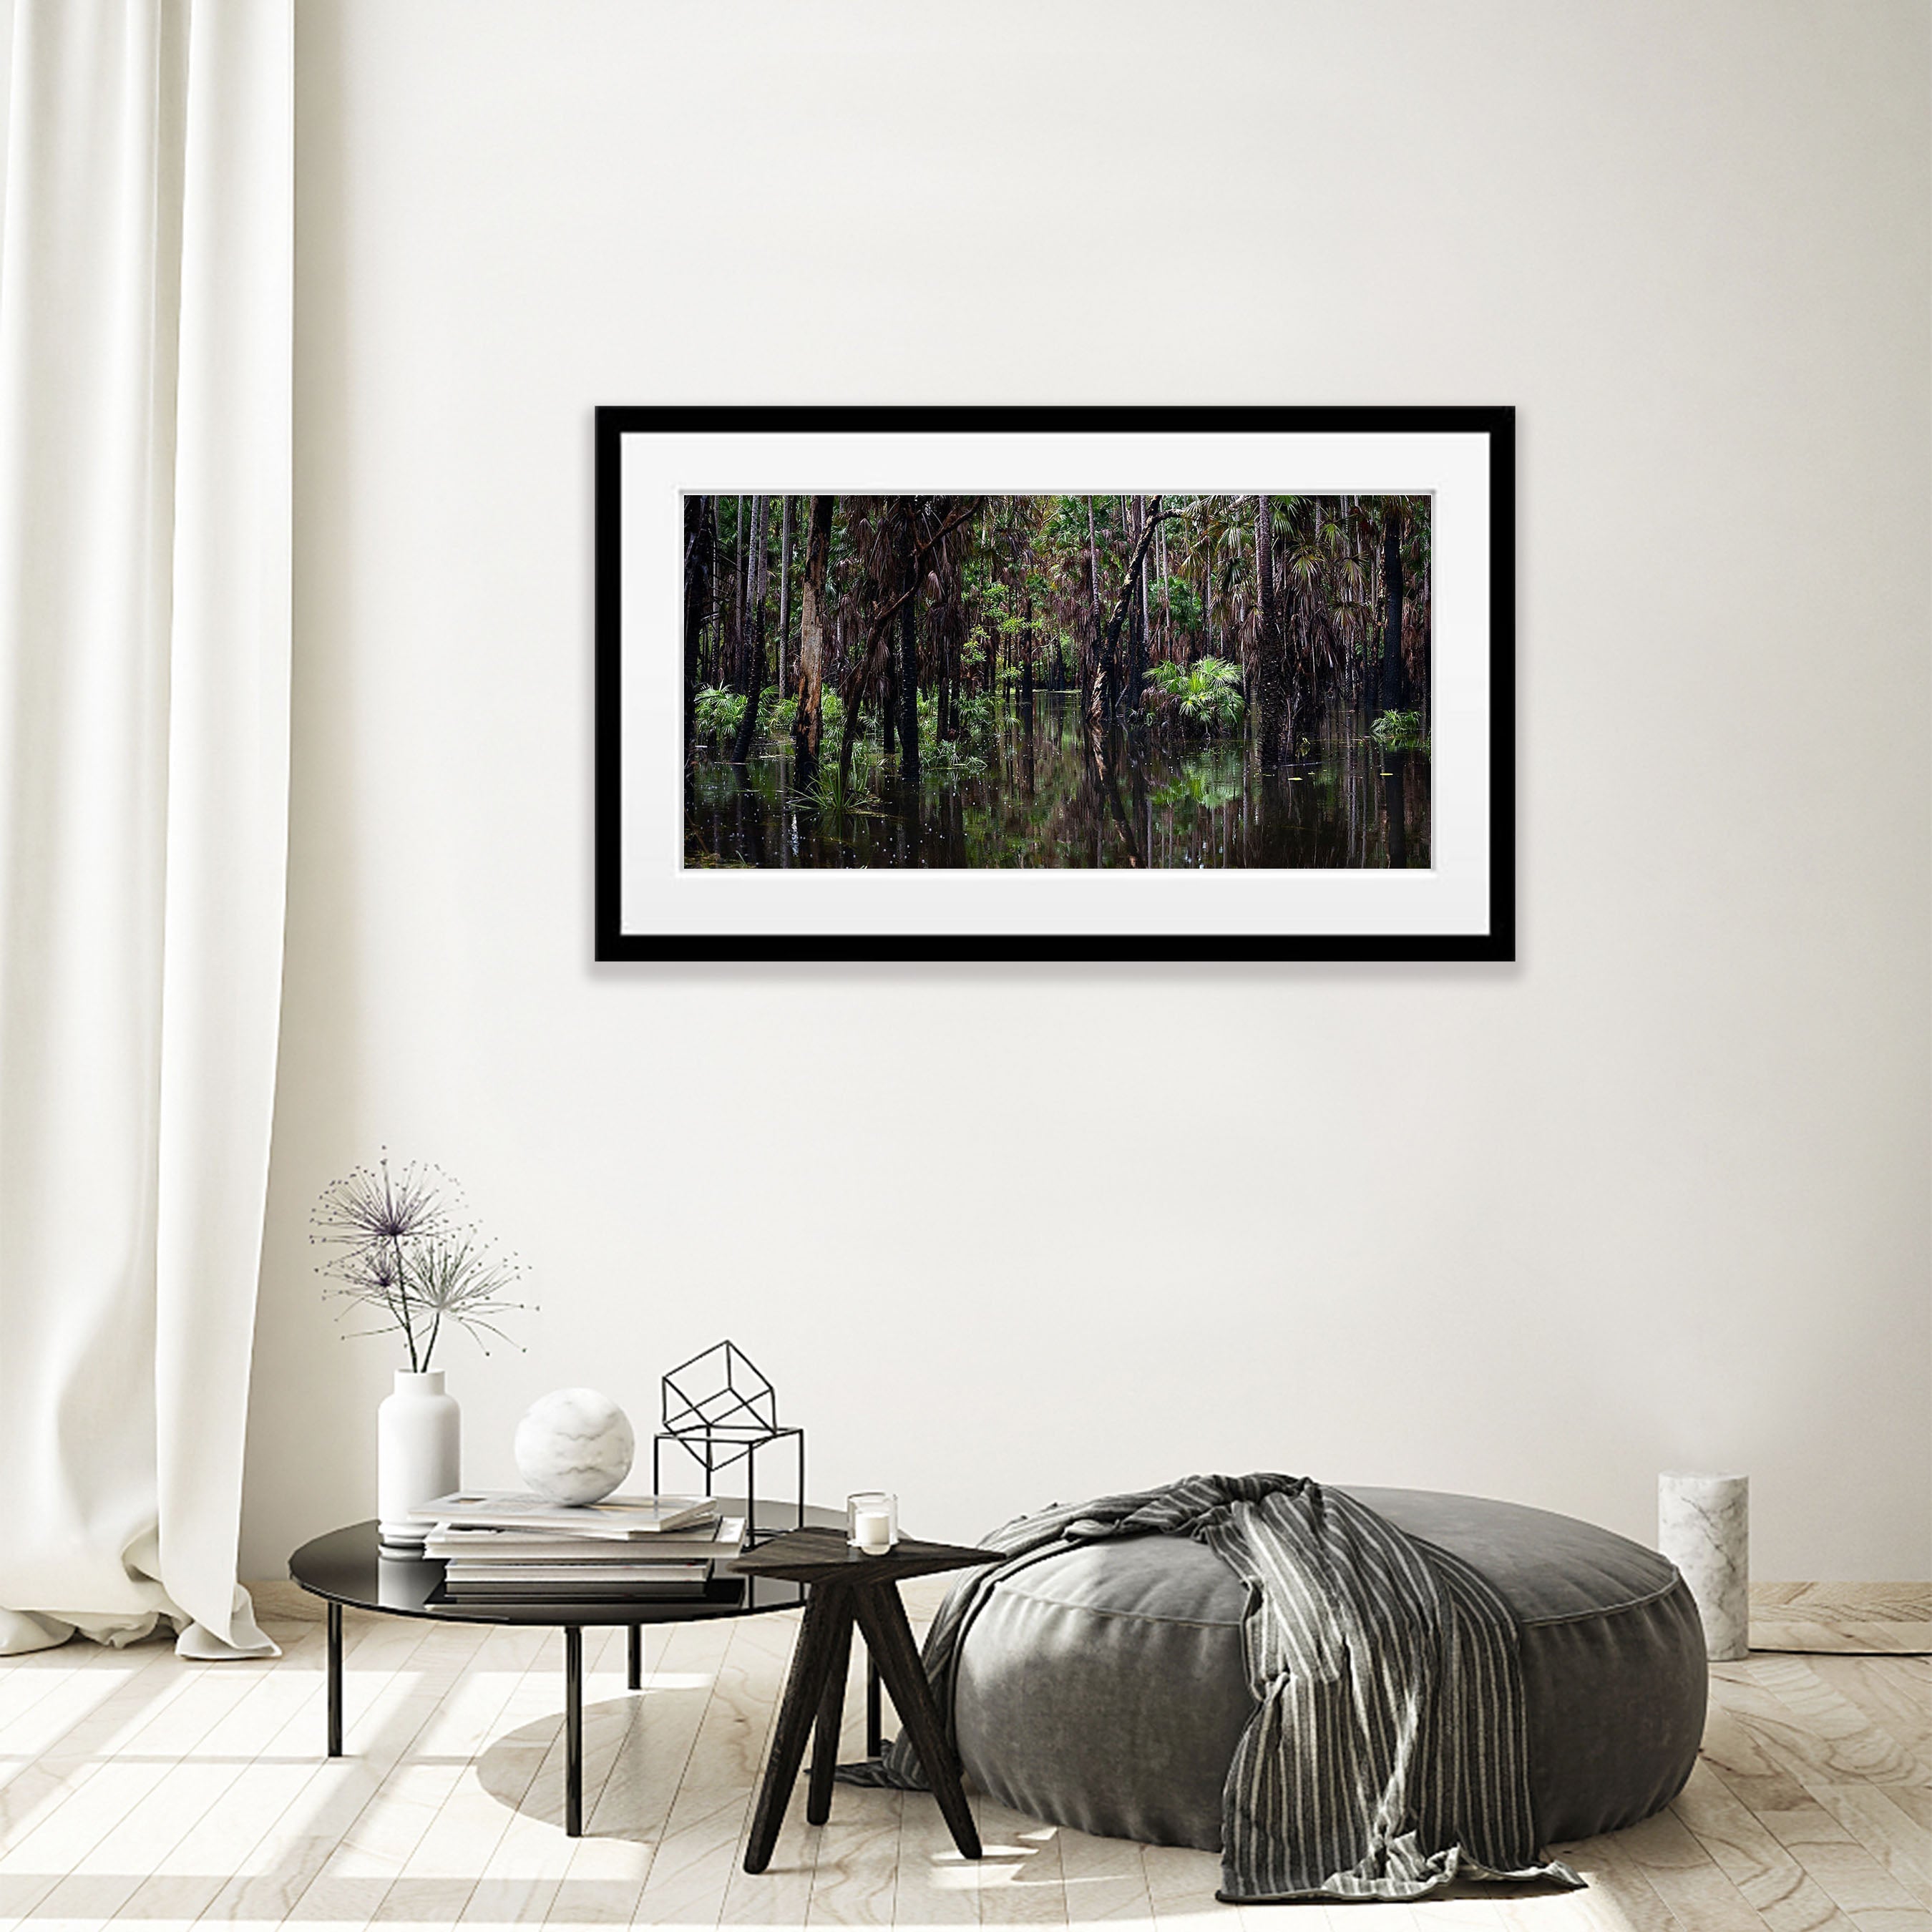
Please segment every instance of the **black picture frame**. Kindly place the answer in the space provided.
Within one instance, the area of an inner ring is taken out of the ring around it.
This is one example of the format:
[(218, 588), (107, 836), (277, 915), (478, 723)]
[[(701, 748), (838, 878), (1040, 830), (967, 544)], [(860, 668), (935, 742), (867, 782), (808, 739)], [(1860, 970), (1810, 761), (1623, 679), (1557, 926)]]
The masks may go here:
[[(1515, 411), (1510, 406), (1023, 407), (605, 406), (595, 410), (595, 959), (599, 962), (870, 962), (959, 963), (1010, 962), (1510, 962), (1516, 957)], [(854, 432), (914, 437), (953, 434), (1282, 434), (1481, 437), (1487, 452), (1487, 751), (1486, 923), (1482, 931), (1238, 933), (1116, 932), (800, 933), (626, 930), (623, 921), (623, 442), (629, 436)]]

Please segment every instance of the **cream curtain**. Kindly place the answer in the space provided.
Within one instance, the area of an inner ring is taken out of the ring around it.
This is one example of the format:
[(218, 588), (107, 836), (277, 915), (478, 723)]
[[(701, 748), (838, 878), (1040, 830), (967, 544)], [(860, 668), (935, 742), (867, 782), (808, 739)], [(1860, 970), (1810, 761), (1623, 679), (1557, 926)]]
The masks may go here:
[(292, 0), (12, 0), (0, 254), (0, 1651), (88, 1635), (124, 1642), (170, 1618), (196, 1655), (264, 1650), (236, 1573), (248, 1376), (269, 1147), (284, 893), (289, 658), (292, 181)]

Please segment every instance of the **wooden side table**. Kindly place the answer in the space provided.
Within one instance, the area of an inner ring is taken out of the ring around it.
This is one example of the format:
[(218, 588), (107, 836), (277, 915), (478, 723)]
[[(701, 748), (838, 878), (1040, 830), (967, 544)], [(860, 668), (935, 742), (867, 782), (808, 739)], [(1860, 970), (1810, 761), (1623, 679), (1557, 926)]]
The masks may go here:
[(977, 1859), (982, 1849), (962, 1789), (959, 1768), (934, 1706), (896, 1586), (906, 1579), (1006, 1560), (996, 1551), (903, 1539), (887, 1554), (873, 1557), (849, 1546), (842, 1531), (810, 1528), (787, 1533), (736, 1558), (730, 1567), (736, 1573), (808, 1586), (805, 1612), (746, 1853), (745, 1870), (761, 1873), (770, 1862), (808, 1738), (817, 1732), (807, 1795), (808, 1822), (822, 1826), (829, 1817), (852, 1633), (856, 1624), (910, 1738), (953, 1838), (963, 1856)]

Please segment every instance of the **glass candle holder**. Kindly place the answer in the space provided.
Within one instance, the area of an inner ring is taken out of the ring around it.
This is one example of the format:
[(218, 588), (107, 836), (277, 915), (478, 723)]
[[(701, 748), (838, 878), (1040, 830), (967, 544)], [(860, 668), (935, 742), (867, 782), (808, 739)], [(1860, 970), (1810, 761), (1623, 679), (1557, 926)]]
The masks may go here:
[(899, 1540), (896, 1496), (884, 1491), (859, 1492), (848, 1496), (847, 1508), (848, 1545), (873, 1555), (886, 1554)]

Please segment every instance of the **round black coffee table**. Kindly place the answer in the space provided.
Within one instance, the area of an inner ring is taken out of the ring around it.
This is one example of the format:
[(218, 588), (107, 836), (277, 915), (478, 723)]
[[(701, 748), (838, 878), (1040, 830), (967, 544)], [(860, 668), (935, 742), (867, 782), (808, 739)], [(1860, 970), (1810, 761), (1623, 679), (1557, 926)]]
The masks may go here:
[[(482, 1604), (442, 1599), (444, 1564), (439, 1560), (386, 1551), (379, 1544), (376, 1522), (372, 1520), (335, 1531), (303, 1545), (289, 1559), (292, 1580), (327, 1604), (327, 1742), (329, 1756), (343, 1755), (343, 1607), (454, 1622), (547, 1626), (563, 1630), (566, 1700), (566, 1833), (582, 1834), (582, 1632), (586, 1627), (628, 1627), (628, 1688), (641, 1689), (643, 1625), (760, 1614), (797, 1607), (806, 1600), (806, 1586), (796, 1581), (733, 1574), (730, 1564), (720, 1562), (703, 1596), (628, 1598), (575, 1604), (551, 1598)], [(797, 1504), (761, 1501), (756, 1505), (755, 1529), (766, 1538), (800, 1527)], [(802, 1526), (844, 1530), (844, 1513), (807, 1506)], [(878, 1731), (877, 1682), (868, 1696), (868, 1732)], [(744, 1502), (727, 1498), (723, 1504), (727, 1515), (743, 1514)]]

